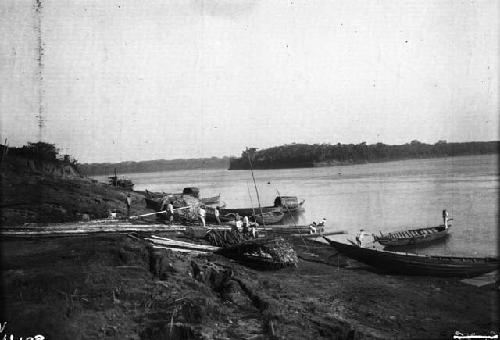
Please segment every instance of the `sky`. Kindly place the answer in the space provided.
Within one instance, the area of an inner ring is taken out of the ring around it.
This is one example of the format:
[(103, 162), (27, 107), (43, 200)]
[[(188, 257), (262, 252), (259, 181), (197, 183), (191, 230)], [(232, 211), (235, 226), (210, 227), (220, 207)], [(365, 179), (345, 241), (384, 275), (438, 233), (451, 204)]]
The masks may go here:
[(41, 8), (36, 8), (36, 0), (1, 0), (0, 8), (0, 139), (13, 146), (40, 140), (55, 144), (64, 153), (72, 154), (79, 162), (111, 162), (238, 155), (246, 146), (261, 148), (293, 143), (370, 143), (403, 144), (416, 139), (425, 143), (499, 140), (498, 58), (499, 54), (499, 1), (353, 0), (318, 1), (238, 0), (134, 0), (112, 1), (40, 0)]

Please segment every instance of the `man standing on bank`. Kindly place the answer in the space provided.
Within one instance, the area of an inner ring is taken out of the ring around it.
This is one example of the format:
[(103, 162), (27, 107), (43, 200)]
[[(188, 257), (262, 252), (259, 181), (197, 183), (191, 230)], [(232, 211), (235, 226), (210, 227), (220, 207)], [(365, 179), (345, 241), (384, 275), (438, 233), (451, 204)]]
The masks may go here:
[(214, 212), (216, 221), (218, 225), (221, 225), (220, 216), (219, 206), (216, 206), (215, 210)]
[(171, 224), (173, 223), (174, 215), (174, 209), (173, 205), (171, 201), (170, 200), (167, 206), (167, 214), (169, 222), (169, 224)]
[(202, 223), (202, 226), (205, 227), (205, 218), (206, 212), (203, 205), (201, 205), (199, 209), (199, 217)]
[(130, 216), (130, 211), (131, 207), (132, 199), (130, 194), (127, 194), (126, 201), (127, 212), (127, 216)]

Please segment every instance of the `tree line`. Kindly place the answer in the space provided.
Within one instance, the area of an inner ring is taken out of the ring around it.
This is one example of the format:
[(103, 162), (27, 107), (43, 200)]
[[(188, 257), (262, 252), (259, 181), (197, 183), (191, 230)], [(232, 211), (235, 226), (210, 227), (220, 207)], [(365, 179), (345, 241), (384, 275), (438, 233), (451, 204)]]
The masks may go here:
[(390, 161), (405, 159), (442, 157), (466, 155), (495, 154), (499, 152), (500, 141), (451, 143), (442, 140), (434, 144), (426, 144), (414, 139), (412, 142), (401, 145), (388, 145), (381, 143), (368, 145), (364, 142), (359, 144), (343, 144), (339, 143), (335, 145), (327, 144), (291, 144), (278, 146), (260, 150), (252, 149), (244, 150), (239, 158), (230, 158), (230, 170), (250, 169), (249, 158), (255, 170), (257, 169), (292, 168), (303, 167), (328, 166)]
[(53, 144), (48, 143), (44, 142), (29, 142), (21, 147), (9, 147), (5, 145), (2, 145), (2, 150), (5, 150), (4, 154), (7, 156), (17, 156), (35, 160), (39, 161), (54, 162), (61, 162), (65, 164), (69, 164), (76, 167), (78, 163), (76, 159), (71, 156), (67, 154), (61, 155), (59, 149)]
[(193, 159), (184, 159), (164, 160), (166, 159), (135, 162), (131, 161), (116, 163), (98, 163), (80, 164), (79, 169), (81, 173), (88, 176), (105, 175), (113, 176), (115, 168), (118, 174), (126, 173), (147, 172), (153, 172), (173, 170), (215, 169), (227, 169), (229, 164), (229, 158), (227, 157), (220, 158), (214, 157), (209, 158)]

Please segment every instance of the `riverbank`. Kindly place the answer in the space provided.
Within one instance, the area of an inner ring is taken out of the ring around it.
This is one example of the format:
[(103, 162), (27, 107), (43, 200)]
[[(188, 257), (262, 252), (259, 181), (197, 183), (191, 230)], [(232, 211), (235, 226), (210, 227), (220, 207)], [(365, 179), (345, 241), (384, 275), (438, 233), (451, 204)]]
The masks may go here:
[(0, 173), (1, 190), (0, 201), (0, 226), (19, 226), (25, 223), (50, 223), (79, 221), (83, 219), (95, 219), (108, 217), (110, 211), (116, 212), (120, 215), (126, 214), (125, 198), (128, 193), (132, 195), (132, 207), (131, 214), (139, 214), (147, 212), (144, 201), (144, 195), (138, 192), (126, 191), (88, 178), (75, 175), (67, 176), (61, 176), (46, 172), (43, 165), (35, 168), (26, 166), (27, 162), (20, 158), (10, 158), (3, 163)]
[(168, 251), (156, 256), (144, 243), (123, 235), (100, 235), (91, 236), (29, 239), (1, 239), (2, 260), (3, 296), (0, 304), (3, 308), (3, 320), (7, 321), (6, 333), (21, 336), (43, 335), (50, 339), (156, 339), (160, 338), (183, 339), (189, 338), (202, 339), (248, 338), (257, 339), (377, 339), (400, 338), (431, 339), (437, 338), (450, 339), (455, 331), (485, 334), (498, 329), (498, 291), (489, 286), (479, 288), (463, 284), (457, 279), (393, 276), (377, 273), (367, 267), (338, 258), (332, 248), (307, 246), (301, 239), (294, 243), (300, 259), (297, 267), (275, 271), (255, 271), (218, 255), (190, 255)]

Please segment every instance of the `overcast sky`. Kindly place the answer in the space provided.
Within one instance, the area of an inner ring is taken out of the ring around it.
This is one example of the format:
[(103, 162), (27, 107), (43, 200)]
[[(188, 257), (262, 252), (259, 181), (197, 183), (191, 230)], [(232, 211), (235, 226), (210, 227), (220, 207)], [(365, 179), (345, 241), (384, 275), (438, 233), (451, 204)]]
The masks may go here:
[[(42, 0), (39, 14), (35, 11), (34, 0), (1, 0), (0, 5), (0, 114), (1, 142), (7, 137), (10, 145), (19, 145), (42, 138), (74, 156), (81, 162), (104, 162), (239, 155), (246, 145), (262, 148), (288, 143), (373, 143), (400, 144), (416, 139), (430, 144), (443, 139), (448, 141), (499, 140), (498, 72), (499, 50), (499, 1), (383, 1), (328, 1), (164, 0), (84, 1)], [(36, 61), (40, 36), (43, 50), (42, 67)], [(43, 125), (40, 131), (37, 116), (41, 105)]]

